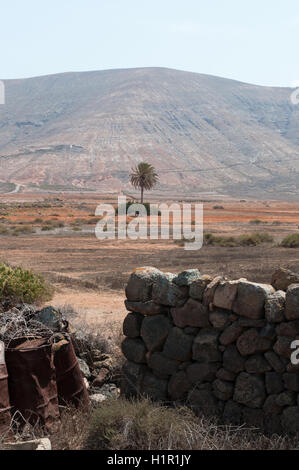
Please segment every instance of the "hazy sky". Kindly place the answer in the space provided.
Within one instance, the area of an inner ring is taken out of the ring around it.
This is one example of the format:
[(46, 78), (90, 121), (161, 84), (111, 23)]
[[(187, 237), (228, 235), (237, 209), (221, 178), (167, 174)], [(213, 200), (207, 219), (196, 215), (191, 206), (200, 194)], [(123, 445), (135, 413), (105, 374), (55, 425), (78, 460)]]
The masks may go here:
[(0, 79), (28, 77), (70, 71), (101, 70), (111, 68), (122, 68), (160, 66), (216, 75), (257, 84), (281, 86), (289, 86), (294, 82), (299, 82), (299, 60), (298, 56), (299, 34), (299, 0), (81, 0), (0, 0), (0, 52)]

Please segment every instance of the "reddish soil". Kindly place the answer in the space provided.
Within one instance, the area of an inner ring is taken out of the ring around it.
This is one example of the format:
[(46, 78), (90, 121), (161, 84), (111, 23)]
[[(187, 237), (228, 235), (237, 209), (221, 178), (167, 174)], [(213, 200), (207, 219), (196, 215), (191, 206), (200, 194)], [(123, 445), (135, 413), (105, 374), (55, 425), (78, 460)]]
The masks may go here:
[[(98, 241), (92, 232), (93, 226), (82, 223), (82, 232), (74, 232), (68, 228), (61, 231), (14, 236), (0, 235), (0, 258), (14, 264), (19, 264), (44, 274), (56, 287), (56, 294), (51, 303), (58, 306), (72, 305), (88, 323), (100, 323), (122, 319), (125, 314), (124, 301), (124, 287), (130, 272), (138, 266), (151, 265), (166, 271), (178, 272), (183, 269), (199, 267), (201, 272), (209, 274), (224, 274), (231, 278), (247, 277), (255, 281), (269, 282), (273, 272), (279, 265), (297, 270), (299, 258), (299, 249), (284, 249), (274, 244), (252, 247), (223, 248), (206, 246), (195, 252), (185, 251), (183, 247), (171, 241)], [(257, 231), (265, 231), (272, 234), (277, 242), (284, 236), (298, 230), (299, 218), (299, 203), (251, 201), (243, 203), (239, 201), (204, 202), (204, 230), (219, 234), (232, 235)], [(97, 204), (101, 201), (115, 201), (115, 196), (73, 195), (58, 196), (21, 194), (0, 197), (0, 203), (4, 202), (9, 205), (4, 223), (10, 222), (16, 224), (25, 221), (32, 222), (36, 217), (46, 221), (54, 217), (69, 224), (74, 219), (90, 220)], [(249, 222), (257, 219), (264, 221), (258, 225)], [(51, 207), (43, 207), (46, 198), (49, 203), (49, 197)], [(215, 205), (224, 207), (224, 209), (214, 209)], [(279, 225), (272, 225), (273, 221), (278, 221)], [(38, 200), (40, 207), (35, 207)], [(14, 207), (17, 202), (21, 207)]]

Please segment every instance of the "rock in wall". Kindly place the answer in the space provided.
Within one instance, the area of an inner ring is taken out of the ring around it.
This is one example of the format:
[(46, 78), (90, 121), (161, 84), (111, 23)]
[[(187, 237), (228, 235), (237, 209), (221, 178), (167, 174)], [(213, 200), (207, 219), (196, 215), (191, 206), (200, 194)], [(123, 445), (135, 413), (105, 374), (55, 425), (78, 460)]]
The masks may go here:
[[(126, 288), (126, 308), (130, 312), (124, 320), (123, 330), (126, 337), (122, 344), (122, 351), (127, 360), (123, 368), (122, 394), (128, 397), (137, 396), (147, 396), (156, 401), (186, 403), (198, 413), (216, 416), (223, 422), (238, 425), (244, 423), (262, 428), (269, 433), (299, 433), (299, 367), (291, 364), (292, 342), (299, 338), (299, 284), (287, 284), (286, 291), (276, 289), (272, 285), (255, 283), (244, 279), (233, 281), (220, 277), (211, 278), (195, 269), (185, 271), (177, 275), (162, 272), (155, 267), (137, 268), (131, 275)], [(280, 279), (285, 275), (281, 272)]]

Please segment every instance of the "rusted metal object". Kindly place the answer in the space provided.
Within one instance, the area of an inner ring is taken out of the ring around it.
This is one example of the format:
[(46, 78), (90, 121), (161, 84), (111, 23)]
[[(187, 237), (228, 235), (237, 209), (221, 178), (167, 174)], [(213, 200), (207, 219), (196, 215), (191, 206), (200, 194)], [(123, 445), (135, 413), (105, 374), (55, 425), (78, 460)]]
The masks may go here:
[(73, 404), (77, 407), (79, 406), (88, 407), (90, 403), (89, 396), (85, 385), (83, 376), (81, 372), (71, 339), (68, 335), (65, 335), (65, 339), (54, 345), (53, 344), (54, 356), (54, 362), (56, 370), (56, 377), (58, 393), (59, 403), (61, 405)]
[(5, 435), (8, 431), (10, 427), (11, 419), (10, 408), (11, 410), (10, 404), (8, 384), (8, 375), (6, 366), (5, 361), (5, 347), (4, 343), (0, 341), (0, 436)]
[(59, 419), (59, 410), (55, 370), (52, 350), (52, 346), (47, 339), (43, 338), (30, 339), (26, 338), (20, 338), (10, 342), (6, 350), (6, 361), (9, 377), (8, 381), (10, 398), (13, 413), (17, 420), (34, 424), (38, 422), (50, 430), (55, 428)]

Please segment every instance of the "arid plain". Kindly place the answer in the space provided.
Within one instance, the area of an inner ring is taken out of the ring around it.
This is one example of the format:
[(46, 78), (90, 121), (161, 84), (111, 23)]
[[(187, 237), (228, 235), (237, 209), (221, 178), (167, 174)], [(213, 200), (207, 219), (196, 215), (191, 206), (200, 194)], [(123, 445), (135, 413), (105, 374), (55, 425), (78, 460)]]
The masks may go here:
[[(100, 324), (121, 321), (125, 313), (123, 288), (130, 273), (137, 266), (151, 265), (166, 271), (174, 272), (195, 267), (205, 274), (222, 274), (234, 279), (245, 276), (249, 279), (268, 283), (275, 269), (281, 266), (296, 270), (299, 259), (299, 250), (295, 248), (286, 248), (279, 246), (282, 239), (289, 234), (298, 232), (299, 220), (299, 203), (232, 199), (216, 200), (201, 200), (204, 206), (204, 232), (219, 237), (237, 236), (257, 232), (268, 233), (274, 241), (254, 246), (214, 246), (204, 245), (200, 251), (185, 251), (183, 244), (174, 241), (130, 240), (97, 240), (94, 231), (97, 219), (94, 215), (97, 205), (102, 202), (117, 203), (117, 195), (103, 195), (82, 193), (57, 194), (23, 193), (0, 196), (0, 258), (14, 265), (22, 265), (44, 275), (55, 287), (55, 295), (50, 304), (57, 306), (71, 306), (78, 311), (80, 318), (86, 320), (90, 324)], [(174, 202), (170, 199), (162, 202)], [(146, 198), (151, 203), (152, 197)]]

